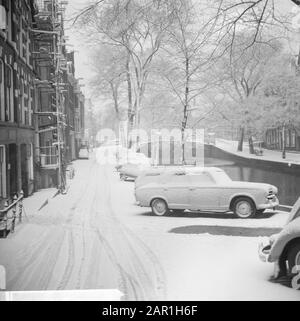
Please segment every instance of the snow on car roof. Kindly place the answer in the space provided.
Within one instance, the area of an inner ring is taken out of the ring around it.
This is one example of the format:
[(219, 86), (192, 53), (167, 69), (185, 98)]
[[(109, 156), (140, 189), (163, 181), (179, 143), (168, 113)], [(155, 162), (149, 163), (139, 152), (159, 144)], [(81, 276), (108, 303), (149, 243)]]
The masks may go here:
[(179, 173), (186, 174), (194, 174), (206, 172), (216, 172), (220, 171), (223, 172), (223, 170), (219, 168), (213, 167), (197, 167), (177, 166), (160, 166), (156, 167), (153, 167), (146, 170), (145, 170), (144, 174), (146, 175), (161, 174), (175, 174)]

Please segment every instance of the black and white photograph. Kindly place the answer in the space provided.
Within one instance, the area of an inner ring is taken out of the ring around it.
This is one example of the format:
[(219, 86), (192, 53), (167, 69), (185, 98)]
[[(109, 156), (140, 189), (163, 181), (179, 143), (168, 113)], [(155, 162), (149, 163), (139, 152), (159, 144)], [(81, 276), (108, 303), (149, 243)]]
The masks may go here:
[[(135, 302), (271, 301), (300, 301), (300, 0), (0, 0), (0, 301), (62, 301)], [(119, 309), (111, 303), (97, 315), (134, 319), (138, 316), (192, 316), (200, 312), (195, 305), (167, 306), (140, 311), (136, 307)]]

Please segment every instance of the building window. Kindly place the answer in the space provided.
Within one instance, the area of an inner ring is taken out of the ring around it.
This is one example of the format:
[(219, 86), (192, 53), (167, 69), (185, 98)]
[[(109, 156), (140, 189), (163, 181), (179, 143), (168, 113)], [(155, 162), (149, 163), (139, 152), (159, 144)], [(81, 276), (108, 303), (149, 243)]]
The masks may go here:
[(20, 80), (20, 99), (21, 117), (20, 122), (23, 123), (25, 122), (25, 116), (24, 99), (24, 84), (23, 80)]
[(27, 156), (28, 172), (28, 176), (29, 180), (33, 180), (34, 178), (33, 160), (33, 146), (32, 144), (28, 144), (27, 147)]
[(5, 91), (5, 121), (13, 121), (13, 74), (12, 69), (9, 65), (5, 65), (5, 82), (6, 86)]
[(7, 26), (7, 11), (6, 9), (1, 2), (0, 0), (0, 27), (1, 31), (6, 30)]
[(292, 148), (296, 148), (296, 134), (295, 130), (292, 130), (291, 133), (291, 146)]
[(29, 125), (29, 108), (28, 110), (29, 104), (29, 98), (28, 93), (29, 95), (28, 85), (26, 82), (23, 87), (24, 89), (24, 101), (23, 99), (24, 103), (24, 116), (25, 114), (24, 121), (25, 125)]
[(5, 107), (4, 83), (4, 65), (2, 61), (0, 59), (0, 120), (3, 121), (5, 120)]
[(34, 105), (35, 103), (34, 90), (32, 86), (30, 89), (30, 95), (29, 112), (29, 124), (31, 127), (33, 123), (33, 119)]
[(22, 44), (22, 56), (26, 62), (27, 60), (27, 37), (25, 32), (23, 32), (22, 39), (23, 43)]
[(0, 200), (1, 198), (5, 198), (7, 197), (6, 192), (6, 170), (5, 153), (5, 146), (0, 146)]
[(11, 6), (11, 2), (9, 1), (4, 1), (3, 3), (7, 10), (6, 9), (7, 14), (6, 18), (7, 24), (7, 36), (8, 40), (12, 41), (12, 23)]

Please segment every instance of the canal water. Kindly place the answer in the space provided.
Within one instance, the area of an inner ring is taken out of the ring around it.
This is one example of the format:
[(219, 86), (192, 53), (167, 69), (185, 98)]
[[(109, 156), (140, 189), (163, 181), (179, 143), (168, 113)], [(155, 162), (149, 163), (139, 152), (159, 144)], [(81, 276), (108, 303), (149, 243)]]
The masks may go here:
[(278, 195), (281, 205), (286, 205), (293, 206), (296, 201), (300, 196), (300, 173), (283, 173), (276, 170), (245, 166), (245, 165), (234, 162), (225, 161), (221, 159), (209, 158), (205, 160), (205, 166), (216, 166), (223, 169), (231, 178), (232, 180), (236, 180), (254, 182), (259, 182), (266, 183), (274, 185), (280, 190)]

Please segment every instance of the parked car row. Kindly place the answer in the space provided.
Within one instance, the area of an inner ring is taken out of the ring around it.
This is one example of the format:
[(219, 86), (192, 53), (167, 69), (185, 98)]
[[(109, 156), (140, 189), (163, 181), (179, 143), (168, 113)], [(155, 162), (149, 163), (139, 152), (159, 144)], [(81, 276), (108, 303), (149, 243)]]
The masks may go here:
[[(132, 164), (131, 168), (127, 164), (123, 169), (125, 174), (135, 178), (135, 197), (138, 205), (142, 207), (151, 207), (153, 214), (160, 216), (171, 214), (184, 214), (184, 210), (220, 213), (233, 212), (237, 218), (246, 219), (260, 215), (267, 209), (275, 209), (279, 204), (277, 187), (269, 184), (234, 181), (221, 169), (214, 167), (152, 167), (148, 164)], [(291, 211), (287, 224), (280, 233), (272, 236), (264, 242), (259, 244), (259, 256), (262, 261), (275, 263), (275, 270), (274, 277), (288, 276), (299, 290), (300, 270), (300, 197)]]
[(134, 179), (141, 175), (144, 171), (148, 170), (151, 166), (151, 159), (147, 157), (142, 153), (139, 153), (128, 150), (119, 149), (116, 155), (117, 157), (117, 164), (116, 168), (119, 172), (121, 180)]

